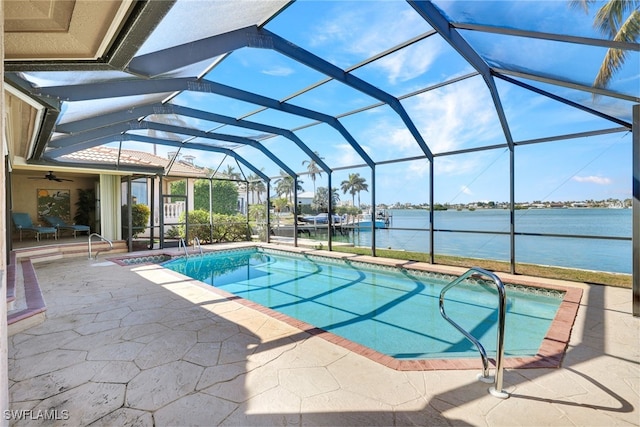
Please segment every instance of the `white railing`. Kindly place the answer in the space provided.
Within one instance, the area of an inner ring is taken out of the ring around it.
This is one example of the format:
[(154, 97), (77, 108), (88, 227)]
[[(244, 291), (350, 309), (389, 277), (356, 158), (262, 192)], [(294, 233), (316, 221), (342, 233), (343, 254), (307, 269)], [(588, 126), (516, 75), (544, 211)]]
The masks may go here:
[(185, 212), (185, 204), (184, 200), (179, 202), (169, 203), (164, 203), (163, 209), (164, 211), (164, 219), (165, 223), (168, 222), (177, 222), (179, 218), (181, 213)]

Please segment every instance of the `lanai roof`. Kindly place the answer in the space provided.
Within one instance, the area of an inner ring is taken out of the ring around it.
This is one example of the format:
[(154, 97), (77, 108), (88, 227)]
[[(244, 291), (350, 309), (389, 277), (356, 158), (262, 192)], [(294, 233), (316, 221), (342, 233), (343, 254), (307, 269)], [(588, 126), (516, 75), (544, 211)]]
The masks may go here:
[[(30, 106), (28, 129), (21, 130), (23, 146), (14, 146), (13, 155), (23, 156), (27, 162), (61, 165), (76, 152), (103, 145), (122, 149), (179, 151), (184, 155), (208, 156), (207, 166), (215, 168), (228, 162), (249, 173), (274, 177), (281, 171), (304, 174), (304, 162), (314, 160), (324, 172), (367, 166), (372, 169), (402, 160), (426, 169), (434, 157), (502, 149), (544, 141), (630, 131), (633, 104), (640, 102), (640, 63), (638, 43), (611, 40), (593, 27), (594, 7), (588, 14), (564, 1), (531, 2), (527, 1), (378, 1), (328, 2), (271, 0), (197, 1), (140, 1), (100, 2), (77, 0), (74, 5), (52, 1), (48, 18), (28, 22), (7, 3), (5, 72), (11, 96)], [(626, 62), (604, 89), (592, 85), (605, 55), (611, 47), (625, 52)], [(547, 113), (550, 105), (560, 106), (561, 115)]]

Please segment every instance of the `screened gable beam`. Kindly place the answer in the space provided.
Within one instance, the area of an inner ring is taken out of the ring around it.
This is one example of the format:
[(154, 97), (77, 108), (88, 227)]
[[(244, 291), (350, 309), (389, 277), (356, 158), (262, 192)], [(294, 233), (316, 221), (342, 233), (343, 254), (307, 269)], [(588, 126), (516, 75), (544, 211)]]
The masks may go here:
[(426, 156), (431, 160), (433, 155), (411, 119), (402, 106), (398, 99), (365, 81), (339, 68), (325, 60), (291, 43), (266, 29), (255, 26), (251, 26), (242, 29), (177, 46), (134, 58), (129, 65), (128, 70), (135, 74), (153, 77), (195, 63), (206, 60), (243, 47), (260, 48), (273, 50), (374, 98), (390, 106), (399, 116)]
[[(257, 141), (249, 138), (212, 132), (207, 132), (194, 129), (171, 125), (147, 121), (138, 122), (127, 122), (132, 125), (138, 124), (140, 128), (187, 135), (207, 139), (230, 142), (238, 144), (251, 146), (261, 152), (286, 172), (292, 177), (296, 177), (297, 174), (269, 150)], [(185, 142), (185, 146), (191, 146), (197, 143)], [(209, 146), (206, 144), (198, 144), (198, 147), (205, 146)]]
[[(52, 151), (47, 154), (56, 156), (56, 157), (76, 151), (80, 146), (83, 149), (103, 144), (107, 142), (113, 142), (113, 137), (117, 135), (122, 135), (129, 131), (140, 130), (155, 130), (163, 132), (185, 135), (215, 140), (224, 141), (250, 146), (260, 151), (271, 160), (293, 177), (297, 174), (259, 142), (251, 139), (232, 135), (213, 133), (177, 126), (147, 121), (139, 121), (135, 119), (124, 122), (118, 123), (65, 137), (59, 138), (51, 142), (50, 146), (59, 148), (62, 150)], [(193, 143), (182, 141), (175, 141), (179, 143), (192, 145)], [(198, 146), (208, 146), (205, 144), (198, 144)]]
[(581, 37), (562, 34), (557, 34), (535, 31), (531, 31), (505, 27), (499, 27), (486, 25), (454, 22), (450, 25), (456, 29), (468, 30), (489, 33), (536, 39), (555, 41), (617, 49), (640, 51), (640, 45), (636, 43), (609, 40), (586, 37)]
[(554, 78), (529, 73), (498, 68), (493, 67), (493, 75), (497, 77), (501, 77), (501, 75), (509, 75), (514, 77), (518, 77), (541, 82), (547, 84), (565, 87), (576, 90), (588, 92), (594, 94), (620, 99), (636, 103), (640, 103), (640, 96), (632, 96), (597, 87), (584, 85)]
[(510, 148), (513, 149), (513, 139), (495, 82), (492, 76), (490, 67), (466, 41), (441, 13), (431, 2), (408, 0), (408, 2), (422, 18), (430, 24), (440, 35), (446, 41), (481, 74), (489, 90), (500, 122), (507, 142)]
[(246, 160), (236, 152), (227, 148), (195, 143), (184, 143), (184, 142), (146, 136), (142, 135), (115, 133), (114, 134), (98, 138), (75, 145), (76, 146), (50, 150), (45, 153), (45, 157), (52, 160), (63, 155), (82, 150), (113, 142), (124, 141), (134, 141), (173, 147), (178, 148), (191, 148), (204, 151), (221, 153), (230, 156), (246, 166), (253, 172), (266, 182), (270, 181), (269, 177)]
[(149, 115), (180, 115), (243, 128), (279, 135), (292, 141), (323, 169), (327, 173), (331, 173), (331, 168), (317, 155), (292, 131), (272, 126), (246, 120), (209, 112), (172, 104), (155, 103), (132, 108), (126, 108), (119, 111), (66, 123), (57, 126), (55, 131), (63, 133), (74, 133), (127, 121)]
[(152, 143), (160, 145), (178, 148), (191, 148), (203, 151), (222, 153), (233, 158), (244, 165), (266, 182), (270, 181), (269, 177), (237, 153), (234, 151), (223, 147), (219, 147), (196, 143), (190, 143), (186, 144), (178, 141), (174, 141), (160, 138), (155, 138), (139, 135), (129, 134), (125, 136), (127, 140)]
[(373, 167), (375, 163), (346, 129), (336, 118), (322, 113), (232, 87), (207, 80), (200, 80), (193, 78), (176, 78), (172, 79), (144, 80), (133, 80), (99, 83), (34, 88), (40, 95), (51, 96), (68, 101), (79, 101), (91, 99), (103, 99), (115, 97), (141, 95), (155, 93), (170, 93), (184, 91), (211, 93), (254, 104), (325, 123), (338, 131), (367, 164), (369, 167)]

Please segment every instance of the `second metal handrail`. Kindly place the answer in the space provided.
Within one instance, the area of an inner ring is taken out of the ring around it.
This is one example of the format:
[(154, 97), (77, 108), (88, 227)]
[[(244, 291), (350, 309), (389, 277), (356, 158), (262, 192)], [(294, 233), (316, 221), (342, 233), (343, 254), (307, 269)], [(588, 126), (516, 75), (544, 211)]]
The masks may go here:
[[(97, 233), (93, 233), (89, 235), (88, 240), (88, 258), (91, 259), (92, 245), (92, 237), (95, 236), (108, 243), (110, 247), (109, 250), (113, 250), (113, 245), (112, 241), (108, 239)], [(95, 256), (94, 260), (95, 258), (97, 261), (98, 254), (105, 251), (103, 251), (97, 250)]]
[(203, 251), (201, 246), (199, 238), (197, 237), (198, 236), (194, 237), (194, 248), (195, 248), (199, 249), (200, 255), (203, 255)]
[(180, 238), (179, 243), (178, 251), (182, 246), (184, 249), (186, 259), (187, 257), (188, 259), (188, 255), (187, 246), (184, 238)]
[[(504, 334), (506, 315), (506, 294), (504, 284), (498, 276), (491, 272), (478, 267), (474, 267), (444, 287), (440, 294), (439, 302), (440, 312), (442, 316), (476, 346), (482, 358), (483, 370), (480, 380), (486, 382), (493, 382), (495, 385), (488, 390), (494, 396), (505, 399), (509, 397), (508, 393), (502, 389), (503, 385), (503, 367), (504, 345)], [(498, 312), (498, 322), (496, 356), (496, 368), (495, 378), (493, 381), (489, 374), (489, 361), (486, 351), (480, 342), (462, 327), (448, 317), (444, 308), (444, 296), (447, 291), (473, 275), (478, 274), (489, 278), (495, 283), (498, 290), (499, 301)]]

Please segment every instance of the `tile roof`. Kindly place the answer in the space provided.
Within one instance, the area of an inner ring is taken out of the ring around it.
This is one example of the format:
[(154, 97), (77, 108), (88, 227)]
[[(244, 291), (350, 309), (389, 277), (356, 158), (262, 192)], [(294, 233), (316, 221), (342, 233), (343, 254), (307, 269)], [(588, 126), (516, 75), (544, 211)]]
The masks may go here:
[(119, 164), (155, 167), (164, 167), (166, 176), (182, 176), (208, 178), (209, 173), (207, 168), (196, 166), (184, 161), (176, 161), (172, 166), (168, 174), (167, 169), (170, 163), (170, 159), (145, 152), (132, 150), (121, 150), (119, 155), (119, 149), (101, 146), (97, 146), (62, 156), (62, 159), (74, 162), (101, 163), (116, 164), (119, 156)]

